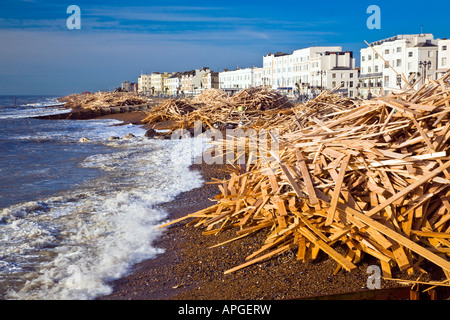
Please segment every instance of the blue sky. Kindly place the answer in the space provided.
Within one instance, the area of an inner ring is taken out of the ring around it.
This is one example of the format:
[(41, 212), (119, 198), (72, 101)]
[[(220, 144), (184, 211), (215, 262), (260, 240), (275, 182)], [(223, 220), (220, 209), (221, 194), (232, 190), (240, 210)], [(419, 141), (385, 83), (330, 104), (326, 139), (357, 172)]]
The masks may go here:
[[(389, 37), (397, 34), (420, 33), (422, 24), (424, 32), (433, 33), (437, 39), (450, 37), (450, 26), (448, 19), (449, 0), (436, 0), (426, 3), (412, 0), (407, 2), (378, 0), (342, 1), (233, 1), (138, 1), (30, 0), (1, 0), (0, 5), (0, 94), (40, 94), (61, 95), (84, 91), (108, 90), (119, 86), (125, 80), (136, 82), (140, 73), (183, 71), (207, 66), (217, 71), (239, 67), (262, 66), (262, 57), (269, 52), (287, 52), (311, 46), (324, 45), (340, 45), (345, 50), (353, 51), (357, 60), (365, 39), (369, 42)], [(369, 30), (365, 23), (370, 15), (366, 11), (371, 4), (381, 8), (381, 30)], [(70, 15), (66, 11), (71, 4), (81, 8), (81, 30), (69, 30), (65, 24)]]

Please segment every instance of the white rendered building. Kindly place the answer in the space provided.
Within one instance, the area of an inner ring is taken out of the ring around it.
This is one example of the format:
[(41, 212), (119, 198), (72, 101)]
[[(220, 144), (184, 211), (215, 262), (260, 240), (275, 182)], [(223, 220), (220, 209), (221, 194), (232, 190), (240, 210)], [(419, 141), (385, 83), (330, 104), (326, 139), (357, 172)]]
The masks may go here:
[(416, 88), (421, 85), (426, 78), (435, 79), (439, 61), (438, 54), (438, 46), (439, 40), (435, 39), (432, 34), (413, 34), (409, 35), (399, 35), (386, 39), (370, 43), (371, 47), (361, 49), (360, 94), (364, 98), (389, 92), (407, 86), (403, 78), (411, 84), (416, 82)]
[[(245, 89), (261, 85), (261, 72), (260, 68), (250, 67), (251, 68), (238, 69), (230, 71), (226, 70), (219, 72), (219, 88), (225, 91), (232, 92), (236, 92)], [(254, 79), (256, 74), (258, 76), (258, 80)]]
[(141, 75), (138, 79), (138, 93), (142, 94), (147, 95), (151, 94), (151, 74), (141, 74)]
[(443, 39), (438, 41), (438, 68), (436, 72), (436, 78), (439, 78), (445, 74), (450, 68), (450, 40), (448, 39)]
[(316, 94), (321, 90), (330, 90), (344, 82), (344, 85), (340, 91), (343, 95), (354, 97), (356, 92), (356, 82), (358, 72), (355, 68), (355, 62), (352, 52), (347, 51), (343, 52), (341, 46), (331, 46), (327, 47), (313, 47), (297, 50), (290, 54), (279, 52), (275, 54), (270, 53), (263, 58), (262, 82), (273, 89), (282, 91), (289, 95), (294, 94), (298, 94), (310, 96)]

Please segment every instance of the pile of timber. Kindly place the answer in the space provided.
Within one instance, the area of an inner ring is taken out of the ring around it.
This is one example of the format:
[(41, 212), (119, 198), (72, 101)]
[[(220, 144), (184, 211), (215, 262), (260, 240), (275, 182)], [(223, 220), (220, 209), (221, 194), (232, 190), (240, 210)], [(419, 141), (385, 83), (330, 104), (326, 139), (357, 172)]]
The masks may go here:
[(275, 110), (288, 110), (294, 106), (286, 97), (271, 89), (263, 88), (251, 88), (240, 91), (231, 97), (222, 90), (214, 89), (205, 90), (202, 94), (190, 100), (184, 99), (170, 100), (151, 110), (148, 115), (142, 122), (147, 124), (151, 124), (157, 122), (170, 120), (174, 122), (174, 128), (184, 128), (193, 127), (195, 121), (201, 121), (206, 124), (211, 128), (226, 125), (241, 126), (245, 123), (250, 126), (267, 112), (272, 112)]
[(216, 105), (220, 107), (221, 107), (230, 103), (230, 95), (228, 94), (224, 91), (219, 89), (212, 88), (204, 91), (200, 94), (191, 99), (192, 103), (197, 104)]
[[(437, 81), (429, 81), (418, 90), (409, 89), (397, 94), (342, 105), (336, 97), (329, 97), (328, 103), (317, 105), (318, 115), (311, 109), (306, 109), (304, 118), (291, 117), (294, 129), (279, 136), (272, 135), (271, 140), (279, 142), (279, 152), (250, 154), (246, 165), (235, 165), (229, 179), (217, 182), (220, 192), (215, 198), (216, 203), (210, 207), (166, 224), (161, 227), (187, 219), (193, 219), (187, 224), (202, 228), (204, 235), (214, 235), (226, 229), (236, 230), (236, 236), (217, 246), (249, 236), (257, 232), (264, 232), (267, 238), (260, 248), (247, 257), (246, 261), (225, 272), (230, 273), (290, 250), (297, 250), (297, 260), (304, 262), (316, 258), (321, 250), (337, 262), (336, 272), (342, 269), (352, 271), (366, 254), (378, 259), (385, 278), (391, 278), (394, 267), (409, 274), (426, 273), (426, 265), (432, 264), (440, 267), (447, 279), (440, 285), (448, 285), (450, 277), (450, 159), (449, 151), (450, 129), (450, 72)], [(250, 143), (249, 139), (242, 138), (236, 145)], [(255, 156), (259, 161), (248, 161)]]
[(185, 122), (189, 114), (198, 108), (198, 106), (193, 104), (189, 101), (185, 99), (169, 99), (160, 104), (152, 109), (151, 111), (147, 112), (147, 116), (142, 120), (142, 123), (148, 123), (148, 124), (165, 121), (172, 120), (180, 123), (181, 127)]
[(326, 116), (338, 114), (343, 111), (348, 111), (359, 106), (358, 102), (349, 98), (327, 91), (323, 91), (320, 95), (303, 103), (297, 104), (293, 107), (268, 110), (260, 113), (254, 117), (247, 127), (260, 130), (263, 129), (268, 130), (275, 129), (282, 133), (292, 132), (298, 129), (302, 129), (312, 124), (319, 124), (323, 123), (320, 119)]
[(245, 110), (251, 111), (256, 110), (268, 110), (288, 108), (294, 107), (293, 106), (289, 99), (283, 95), (274, 90), (262, 87), (258, 88), (251, 88), (245, 89), (237, 93), (231, 97), (231, 103), (237, 106), (241, 106), (245, 108)]
[(98, 110), (102, 108), (109, 107), (114, 107), (131, 106), (145, 104), (150, 101), (146, 98), (141, 96), (136, 93), (128, 92), (98, 92), (94, 93), (90, 93), (74, 94), (63, 97), (58, 99), (59, 101), (64, 103), (65, 107), (73, 109), (81, 108), (82, 109)]

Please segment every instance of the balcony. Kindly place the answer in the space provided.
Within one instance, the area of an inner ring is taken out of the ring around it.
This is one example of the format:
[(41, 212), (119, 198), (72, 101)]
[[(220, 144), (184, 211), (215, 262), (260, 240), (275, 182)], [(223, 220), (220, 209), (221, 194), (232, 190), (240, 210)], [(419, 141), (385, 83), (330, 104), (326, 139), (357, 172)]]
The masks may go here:
[(368, 83), (361, 83), (361, 88), (379, 88), (383, 87), (382, 82), (371, 82), (370, 85), (370, 87)]
[(359, 79), (363, 79), (376, 78), (380, 78), (384, 75), (383, 74), (382, 72), (377, 72), (379, 73), (373, 73), (361, 74), (359, 77)]

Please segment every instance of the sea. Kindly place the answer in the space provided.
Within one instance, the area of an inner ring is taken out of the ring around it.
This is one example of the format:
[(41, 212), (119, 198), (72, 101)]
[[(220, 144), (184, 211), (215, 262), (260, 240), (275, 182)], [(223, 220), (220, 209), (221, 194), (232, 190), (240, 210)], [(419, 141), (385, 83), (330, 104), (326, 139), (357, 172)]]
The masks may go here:
[[(156, 227), (171, 219), (160, 205), (174, 200), (178, 194), (203, 186), (201, 173), (190, 169), (193, 159), (202, 153), (206, 145), (205, 141), (195, 138), (171, 140), (145, 139), (145, 129), (136, 125), (120, 125), (121, 121), (108, 119), (78, 120), (45, 120), (32, 118), (36, 116), (68, 112), (59, 106), (58, 96), (0, 96), (0, 300), (91, 300), (112, 292), (111, 282), (128, 274), (134, 264), (164, 254), (164, 250), (153, 244), (163, 231)], [(134, 139), (123, 139), (129, 133), (135, 135)], [(80, 142), (80, 138), (87, 138), (89, 142)]]

